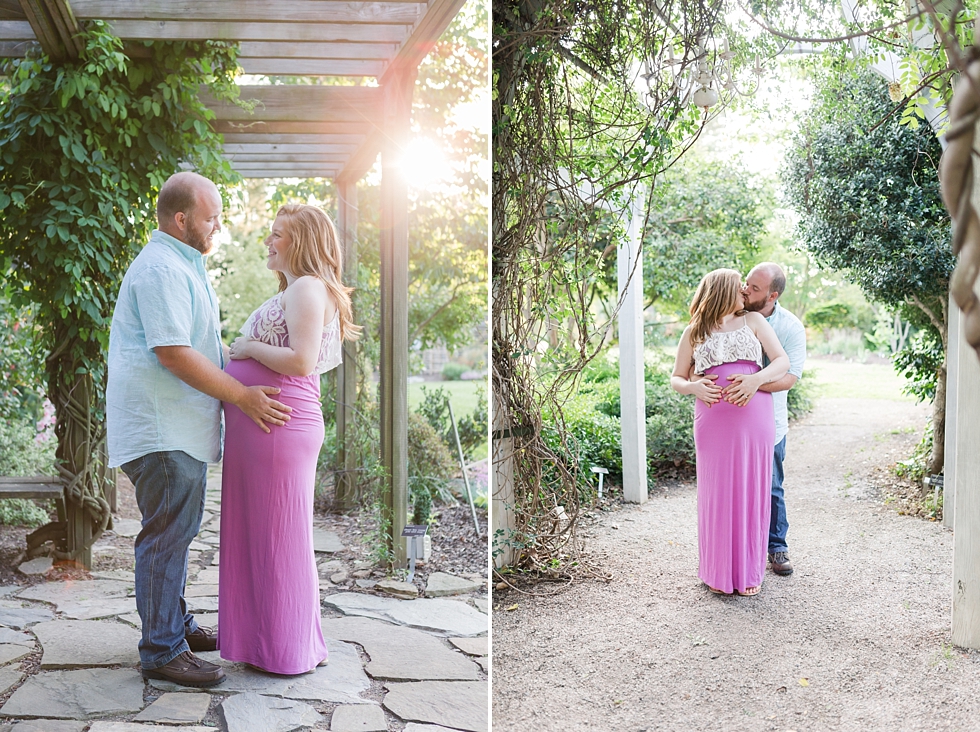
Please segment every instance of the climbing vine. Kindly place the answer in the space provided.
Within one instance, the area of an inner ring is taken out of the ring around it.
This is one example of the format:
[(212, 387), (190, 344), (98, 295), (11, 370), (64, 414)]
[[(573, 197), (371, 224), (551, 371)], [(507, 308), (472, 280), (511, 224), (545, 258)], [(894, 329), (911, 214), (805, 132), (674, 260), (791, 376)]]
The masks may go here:
[[(77, 60), (56, 64), (40, 53), (6, 63), (7, 88), (0, 96), (0, 271), (6, 296), (14, 306), (33, 305), (48, 394), (57, 411), (58, 465), (70, 501), (84, 510), (91, 529), (83, 544), (92, 542), (107, 526), (111, 515), (105, 498), (104, 423), (105, 358), (112, 309), (124, 272), (155, 226), (155, 200), (162, 183), (182, 166), (192, 168), (220, 183), (235, 176), (221, 156), (221, 139), (207, 124), (213, 115), (198, 98), (204, 84), (216, 98), (235, 98), (236, 49), (226, 43), (146, 43), (130, 56), (104, 23), (92, 22), (81, 36), (84, 50)], [(85, 546), (68, 546), (73, 555)]]

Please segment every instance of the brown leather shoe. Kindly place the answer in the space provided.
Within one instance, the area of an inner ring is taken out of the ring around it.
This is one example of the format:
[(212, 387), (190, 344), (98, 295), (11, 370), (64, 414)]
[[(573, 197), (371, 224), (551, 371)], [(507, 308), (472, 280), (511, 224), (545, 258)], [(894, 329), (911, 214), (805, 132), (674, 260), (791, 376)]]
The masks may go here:
[(202, 652), (213, 651), (217, 650), (217, 636), (214, 628), (199, 626), (197, 630), (192, 633), (185, 632), (185, 639), (188, 643), (190, 650), (195, 653)]
[(202, 660), (190, 652), (184, 652), (179, 655), (163, 666), (152, 670), (142, 669), (142, 675), (144, 679), (157, 679), (170, 681), (183, 686), (198, 687), (209, 687), (221, 683), (226, 678), (223, 669), (218, 665)]
[(781, 576), (787, 576), (793, 574), (793, 567), (788, 556), (788, 552), (777, 552), (769, 555), (769, 560), (774, 573)]

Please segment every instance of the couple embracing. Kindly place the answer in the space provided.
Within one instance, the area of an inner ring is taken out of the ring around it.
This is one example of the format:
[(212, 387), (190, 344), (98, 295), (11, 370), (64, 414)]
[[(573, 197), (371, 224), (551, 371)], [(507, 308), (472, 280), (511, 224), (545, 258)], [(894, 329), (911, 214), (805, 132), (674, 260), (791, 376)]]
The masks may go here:
[[(110, 466), (120, 466), (133, 483), (143, 522), (135, 543), (136, 603), (143, 627), (139, 650), (143, 678), (168, 680), (185, 686), (208, 687), (224, 680), (222, 668), (193, 654), (220, 649), (221, 657), (280, 674), (303, 674), (326, 662), (327, 650), (320, 628), (319, 585), (312, 544), (312, 518), (315, 469), (325, 430), (319, 400), (319, 375), (341, 363), (341, 339), (356, 337), (349, 291), (342, 283), (341, 249), (329, 216), (314, 206), (289, 205), (280, 209), (267, 239), (268, 268), (276, 272), (280, 290), (249, 317), (232, 347), (222, 345), (218, 303), (205, 266), (222, 214), (222, 197), (210, 179), (185, 171), (166, 180), (157, 201), (158, 226), (125, 275), (115, 307), (110, 334), (107, 395), (107, 436)], [(200, 528), (204, 508), (207, 464), (222, 461), (222, 495), (219, 572), (220, 625), (216, 630), (198, 625), (184, 600), (189, 546)]]
[(691, 319), (680, 340), (670, 385), (678, 392), (696, 396), (694, 427), (697, 462), (699, 577), (714, 594), (756, 595), (760, 591), (768, 557), (775, 575), (792, 574), (786, 541), (788, 525), (783, 494), (783, 465), (788, 427), (787, 392), (801, 376), (806, 355), (805, 329), (797, 318), (777, 303), (786, 286), (785, 272), (775, 263), (763, 263), (753, 268), (743, 284), (737, 271), (722, 268), (708, 273), (699, 284), (690, 307)]

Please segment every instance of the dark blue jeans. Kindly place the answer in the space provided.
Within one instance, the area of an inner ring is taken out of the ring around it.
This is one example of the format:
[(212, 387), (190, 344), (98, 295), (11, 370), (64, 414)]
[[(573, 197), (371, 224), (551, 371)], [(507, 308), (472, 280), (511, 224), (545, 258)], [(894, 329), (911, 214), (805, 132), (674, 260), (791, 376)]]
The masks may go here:
[(198, 626), (192, 615), (188, 613), (183, 593), (186, 584), (189, 546), (199, 530), (204, 508), (207, 464), (199, 461), (179, 450), (149, 454), (123, 465), (122, 469), (134, 484), (136, 497), (142, 516), (142, 528), (135, 541), (135, 584), (137, 607), (142, 623), (142, 637), (139, 647), (142, 668), (149, 670), (161, 667), (189, 648), (185, 638), (185, 632), (194, 632)]
[(774, 448), (771, 495), (771, 515), (768, 545), (769, 554), (788, 551), (786, 536), (789, 524), (787, 520), (783, 486), (784, 475), (783, 462), (785, 458), (786, 442), (785, 436)]

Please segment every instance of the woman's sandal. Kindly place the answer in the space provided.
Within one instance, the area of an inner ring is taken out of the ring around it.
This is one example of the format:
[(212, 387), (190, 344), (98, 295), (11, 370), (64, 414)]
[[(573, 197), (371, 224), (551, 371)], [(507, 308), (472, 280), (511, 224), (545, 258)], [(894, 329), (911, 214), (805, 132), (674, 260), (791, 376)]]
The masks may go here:
[(757, 586), (755, 587), (748, 587), (743, 591), (739, 591), (739, 594), (743, 596), (753, 596), (759, 594), (760, 590), (761, 590), (761, 586)]
[(716, 589), (707, 584), (705, 585), (709, 590), (709, 591), (715, 594), (724, 595), (726, 595), (731, 594), (725, 592), (721, 590)]

